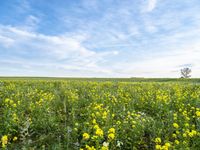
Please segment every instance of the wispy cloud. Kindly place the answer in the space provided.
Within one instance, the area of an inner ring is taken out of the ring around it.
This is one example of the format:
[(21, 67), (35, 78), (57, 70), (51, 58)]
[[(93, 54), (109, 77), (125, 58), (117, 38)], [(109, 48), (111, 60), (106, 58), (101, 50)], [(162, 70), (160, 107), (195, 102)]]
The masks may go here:
[(157, 1), (158, 0), (148, 0), (147, 12), (148, 11), (149, 12), (155, 9)]
[(3, 46), (7, 48), (8, 46), (9, 48), (10, 44), (11, 46), (14, 41), (13, 39), (3, 36), (0, 35), (0, 42)]
[(141, 6), (141, 12), (144, 13), (148, 13), (152, 11), (156, 8), (158, 2), (156, 1), (158, 0), (146, 0), (142, 1), (140, 8)]
[[(136, 0), (120, 1), (107, 0), (105, 1), (62, 1), (52, 1), (52, 3), (48, 3), (44, 1), (37, 2), (24, 0), (20, 5), (16, 5), (16, 9), (13, 9), (14, 13), (11, 13), (7, 8), (14, 5), (8, 2), (7, 5), (0, 5), (0, 7), (5, 7), (6, 9), (0, 9), (0, 17), (5, 18), (0, 21), (0, 73), (6, 75), (27, 75), (60, 76), (78, 76), (127, 77), (134, 76), (157, 77), (178, 77), (180, 69), (189, 63), (194, 77), (200, 76), (200, 58), (200, 33), (200, 16), (199, 14), (200, 4), (199, 0), (185, 1), (176, 0), (172, 1), (149, 0), (135, 1)], [(25, 9), (21, 12), (20, 8)]]
[[(15, 27), (8, 26), (4, 26), (0, 25), (0, 36), (1, 34), (0, 40), (3, 44), (0, 48), (6, 48), (9, 46), (8, 52), (7, 59), (12, 59), (12, 61), (1, 60), (5, 63), (12, 64), (19, 64), (23, 67), (28, 66), (36, 68), (36, 66), (41, 67), (41, 66), (49, 69), (53, 67), (58, 69), (59, 68), (63, 70), (71, 70), (71, 69), (79, 71), (83, 70), (95, 73), (96, 72), (103, 72), (105, 73), (109, 71), (99, 67), (98, 64), (105, 61), (106, 57), (112, 55), (118, 55), (117, 51), (100, 52), (96, 52), (88, 49), (82, 44), (85, 40), (82, 35), (75, 37), (69, 37), (65, 35), (51, 36), (40, 34), (19, 29)], [(13, 61), (13, 53), (14, 57), (15, 61)]]

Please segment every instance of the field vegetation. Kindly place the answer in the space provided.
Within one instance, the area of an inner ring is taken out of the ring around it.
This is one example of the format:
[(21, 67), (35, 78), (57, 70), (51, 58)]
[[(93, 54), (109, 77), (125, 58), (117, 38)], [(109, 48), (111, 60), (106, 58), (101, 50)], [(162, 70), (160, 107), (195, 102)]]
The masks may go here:
[(67, 79), (60, 78), (60, 79), (51, 78), (47, 79), (43, 78), (1, 78), (0, 83), (0, 145), (1, 149), (44, 149), (58, 150), (62, 149), (73, 150), (138, 150), (198, 150), (200, 146), (200, 79), (145, 79), (141, 78), (119, 79), (79, 79), (75, 78)]

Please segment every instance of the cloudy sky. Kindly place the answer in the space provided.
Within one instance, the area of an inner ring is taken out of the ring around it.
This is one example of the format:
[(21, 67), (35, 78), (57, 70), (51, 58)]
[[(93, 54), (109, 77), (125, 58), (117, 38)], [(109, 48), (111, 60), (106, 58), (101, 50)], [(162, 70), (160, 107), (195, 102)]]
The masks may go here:
[(180, 69), (184, 67), (191, 67), (193, 77), (200, 77), (200, 0), (0, 0), (0, 76), (48, 76), (71, 77), (180, 77)]

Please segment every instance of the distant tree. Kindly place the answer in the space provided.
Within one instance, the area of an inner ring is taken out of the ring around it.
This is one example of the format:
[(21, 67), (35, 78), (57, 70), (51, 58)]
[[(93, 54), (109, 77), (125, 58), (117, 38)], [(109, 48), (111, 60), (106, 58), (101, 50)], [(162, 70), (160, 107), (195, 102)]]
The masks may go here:
[(182, 69), (181, 70), (181, 78), (190, 78), (192, 76), (190, 75), (192, 71), (191, 70), (191, 69), (187, 67)]

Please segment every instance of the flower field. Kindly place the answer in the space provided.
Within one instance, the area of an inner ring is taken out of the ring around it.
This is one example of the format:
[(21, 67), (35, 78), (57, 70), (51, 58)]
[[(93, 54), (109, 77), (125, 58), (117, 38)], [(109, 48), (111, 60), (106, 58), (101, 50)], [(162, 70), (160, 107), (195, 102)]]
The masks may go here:
[(1, 80), (0, 86), (0, 149), (26, 149), (30, 150), (47, 149), (58, 150), (62, 149), (71, 150), (153, 150), (196, 150), (200, 149), (200, 84), (196, 83), (183, 82), (128, 82), (100, 81), (62, 80)]

